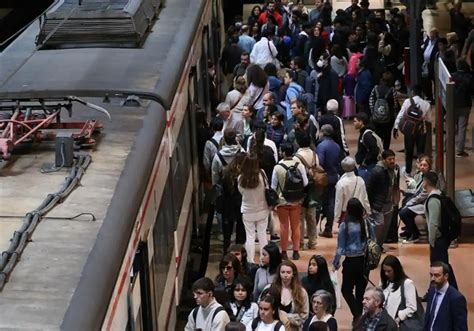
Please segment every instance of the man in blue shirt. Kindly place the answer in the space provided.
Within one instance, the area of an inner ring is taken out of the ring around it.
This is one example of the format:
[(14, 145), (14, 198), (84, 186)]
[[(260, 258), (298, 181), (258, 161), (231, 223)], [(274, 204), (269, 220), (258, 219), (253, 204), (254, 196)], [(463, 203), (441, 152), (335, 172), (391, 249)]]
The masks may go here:
[(255, 39), (249, 36), (249, 26), (245, 25), (243, 25), (241, 29), (241, 34), (239, 37), (238, 45), (242, 50), (242, 51), (250, 54), (256, 42)]

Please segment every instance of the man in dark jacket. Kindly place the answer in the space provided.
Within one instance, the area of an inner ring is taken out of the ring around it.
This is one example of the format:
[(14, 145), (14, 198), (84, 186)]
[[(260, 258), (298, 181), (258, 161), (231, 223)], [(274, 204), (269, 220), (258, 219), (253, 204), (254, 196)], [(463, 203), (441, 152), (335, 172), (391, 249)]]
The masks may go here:
[(333, 99), (337, 100), (340, 104), (341, 99), (338, 90), (339, 78), (336, 72), (331, 68), (330, 61), (330, 57), (328, 53), (323, 53), (325, 54), (321, 55), (315, 66), (315, 71), (317, 72), (318, 88), (317, 94), (316, 105), (323, 115), (326, 111), (326, 104), (328, 100)]
[(356, 163), (359, 164), (358, 175), (362, 177), (366, 183), (370, 174), (370, 173), (375, 166), (378, 160), (378, 156), (380, 155), (381, 151), (380, 151), (375, 138), (373, 135), (374, 129), (369, 126), (369, 116), (365, 113), (359, 113), (354, 116), (353, 122), (355, 129), (359, 131), (358, 147), (355, 156)]
[(383, 307), (385, 299), (382, 289), (376, 288), (368, 288), (364, 294), (363, 301), (363, 305), (365, 313), (362, 316), (358, 324), (353, 328), (357, 331), (394, 331), (398, 330), (397, 324)]
[(395, 170), (397, 166), (395, 162), (395, 153), (391, 150), (387, 150), (382, 153), (382, 161), (379, 161), (372, 171), (367, 184), (367, 193), (372, 212), (370, 216), (370, 220), (374, 225), (377, 243), (382, 247), (388, 233), (392, 219), (393, 205), (398, 198), (395, 194), (399, 194), (399, 172)]
[(355, 99), (358, 113), (363, 112), (370, 114), (370, 110), (369, 105), (370, 94), (372, 90), (374, 85), (372, 73), (368, 68), (372, 65), (369, 60), (369, 56), (367, 54), (359, 59), (358, 70), (357, 83), (355, 89)]
[(448, 281), (450, 270), (449, 266), (445, 262), (436, 261), (431, 264), (430, 275), (432, 285), (427, 294), (427, 307), (425, 317), (425, 330), (437, 331), (452, 330), (463, 331), (468, 330), (467, 319), (467, 309), (466, 298), (454, 287)]
[(318, 145), (316, 151), (319, 161), (319, 165), (327, 172), (328, 178), (328, 185), (325, 189), (323, 200), (323, 212), (326, 217), (326, 223), (324, 231), (320, 233), (320, 236), (328, 238), (332, 238), (332, 229), (334, 220), (335, 188), (339, 177), (338, 175), (340, 163), (339, 157), (340, 153), (340, 147), (332, 138), (334, 131), (332, 126), (328, 124), (321, 126), (321, 130), (322, 139)]
[(457, 150), (456, 157), (465, 157), (469, 155), (464, 151), (467, 126), (469, 122), (469, 117), (472, 105), (471, 90), (473, 82), (472, 79), (472, 74), (468, 63), (463, 59), (459, 59), (457, 62), (457, 71), (452, 74), (452, 77), (455, 83), (455, 96), (454, 105), (456, 121), (458, 130), (457, 134), (458, 134)]

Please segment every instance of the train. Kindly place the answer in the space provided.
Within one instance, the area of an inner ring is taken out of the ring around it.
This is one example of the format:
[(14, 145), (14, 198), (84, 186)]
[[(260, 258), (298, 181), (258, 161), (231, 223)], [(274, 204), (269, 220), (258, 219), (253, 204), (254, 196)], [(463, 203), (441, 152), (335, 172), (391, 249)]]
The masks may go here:
[[(0, 293), (0, 329), (129, 330), (175, 330), (176, 311), (182, 292), (193, 232), (200, 220), (202, 195), (196, 141), (197, 132), (196, 111), (211, 113), (208, 62), (217, 63), (223, 44), (223, 17), (221, 0), (185, 0), (95, 1), (57, 0), (0, 53), (0, 112), (13, 110), (30, 115), (32, 109), (47, 109), (63, 106), (72, 118), (82, 120), (93, 117), (103, 124), (94, 146), (79, 152), (90, 155), (91, 161), (78, 186), (52, 210), (42, 216), (17, 259)], [(54, 158), (56, 148), (52, 143), (31, 141), (13, 150), (10, 160), (0, 162), (0, 233), (12, 238), (19, 222), (11, 220), (31, 212), (41, 199), (61, 184), (65, 169), (49, 174), (39, 173), (42, 164)], [(92, 214), (94, 221), (75, 219), (73, 215)], [(91, 106), (96, 109), (105, 109), (111, 118), (111, 123), (104, 114), (91, 112)], [(0, 246), (7, 258), (13, 256), (4, 248), (6, 240)], [(124, 32), (123, 25), (138, 29)]]

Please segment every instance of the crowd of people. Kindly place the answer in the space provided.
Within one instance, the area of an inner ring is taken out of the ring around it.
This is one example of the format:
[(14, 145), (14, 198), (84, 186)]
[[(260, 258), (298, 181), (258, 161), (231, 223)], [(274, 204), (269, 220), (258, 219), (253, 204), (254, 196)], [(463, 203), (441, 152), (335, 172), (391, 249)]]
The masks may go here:
[[(271, 0), (253, 8), (245, 24), (240, 17), (229, 27), (220, 65), (225, 76), (222, 82), (215, 82), (215, 64), (208, 63), (214, 113), (209, 126), (204, 119), (200, 121), (198, 144), (200, 150), (203, 181), (209, 182), (207, 196), (211, 206), (211, 220), (215, 216), (222, 225), (223, 255), (215, 281), (203, 277), (194, 283), (193, 290), (198, 307), (190, 313), (186, 330), (337, 330), (335, 290), (329, 274), (342, 267), (342, 295), (352, 312), (354, 330), (445, 330), (444, 325), (451, 325), (453, 330), (467, 330), (466, 300), (458, 290), (453, 268), (449, 263), (448, 249), (457, 229), (445, 228), (445, 198), (440, 189), (439, 178), (432, 168), (431, 149), (425, 144), (431, 132), (434, 65), (441, 58), (450, 71), (456, 84), (456, 119), (458, 126), (457, 157), (467, 157), (464, 146), (467, 125), (472, 104), (472, 74), (461, 41), (470, 42), (469, 23), (465, 20), (465, 33), (461, 31), (461, 8), (456, 4), (452, 10), (460, 37), (440, 38), (436, 28), (428, 32), (421, 48), (423, 54), (422, 85), (404, 86), (402, 49), (408, 45), (409, 35), (405, 15), (394, 7), (387, 15), (385, 10), (370, 10), (368, 0), (353, 0), (348, 9), (333, 11), (329, 1), (315, 0), (314, 9), (308, 10), (301, 1)], [(421, 235), (414, 218), (424, 214), (428, 230), (432, 286), (424, 297), (428, 304), (426, 312), (422, 309), (414, 282), (405, 273), (397, 257), (388, 254), (381, 263), (381, 286), (367, 288), (370, 270), (367, 266), (367, 248), (370, 240), (382, 251), (384, 242), (398, 242), (398, 217), (405, 225), (400, 239), (407, 243), (417, 242)], [(318, 236), (332, 239), (334, 226), (338, 227), (337, 246), (331, 268), (324, 257), (315, 254), (309, 261), (307, 275), (300, 280), (294, 261), (300, 259), (300, 250), (315, 250)], [(343, 119), (350, 119), (359, 134), (355, 156), (350, 156)], [(400, 132), (404, 138), (405, 167), (398, 167), (395, 153), (390, 148), (392, 139), (398, 139)], [(317, 223), (324, 223), (324, 230), (317, 234)], [(225, 92), (220, 103), (217, 85)], [(256, 262), (256, 241), (259, 248), (259, 266)], [(401, 190), (400, 181), (406, 181), (407, 190)], [(279, 222), (279, 237), (273, 222)], [(412, 169), (414, 157), (417, 169)]]

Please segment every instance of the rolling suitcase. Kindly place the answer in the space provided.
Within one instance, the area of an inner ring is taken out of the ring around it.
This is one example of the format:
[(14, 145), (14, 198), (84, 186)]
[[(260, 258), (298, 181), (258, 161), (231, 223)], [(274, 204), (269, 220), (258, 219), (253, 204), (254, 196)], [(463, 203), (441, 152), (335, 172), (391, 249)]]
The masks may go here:
[(343, 97), (343, 106), (342, 117), (345, 119), (352, 118), (355, 114), (356, 113), (356, 109), (355, 100), (353, 96), (349, 96), (345, 95)]

